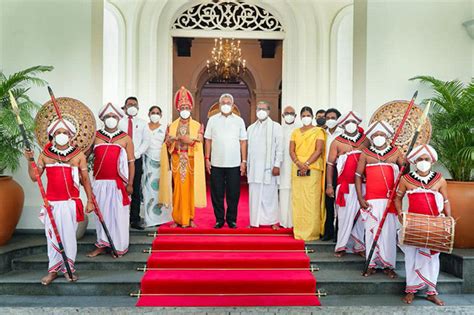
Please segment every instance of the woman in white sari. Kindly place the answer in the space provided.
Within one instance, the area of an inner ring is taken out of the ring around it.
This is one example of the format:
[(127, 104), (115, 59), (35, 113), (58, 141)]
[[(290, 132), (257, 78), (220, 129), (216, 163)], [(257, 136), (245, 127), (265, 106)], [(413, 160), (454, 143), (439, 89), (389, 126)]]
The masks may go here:
[(157, 106), (152, 106), (149, 110), (149, 114), (150, 122), (147, 124), (151, 134), (151, 140), (150, 145), (144, 156), (143, 169), (143, 180), (142, 184), (143, 194), (143, 198), (145, 209), (145, 224), (149, 227), (163, 224), (172, 221), (171, 212), (171, 208), (168, 208), (158, 203), (158, 197), (160, 170), (160, 159), (161, 149), (165, 138), (166, 130), (166, 126), (160, 124), (160, 121), (162, 113), (161, 108)]

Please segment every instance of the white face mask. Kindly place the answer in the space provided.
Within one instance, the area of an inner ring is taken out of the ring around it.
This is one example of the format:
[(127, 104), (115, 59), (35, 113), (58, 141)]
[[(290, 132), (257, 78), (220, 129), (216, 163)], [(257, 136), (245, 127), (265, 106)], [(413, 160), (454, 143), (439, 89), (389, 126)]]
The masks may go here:
[(295, 120), (295, 116), (293, 115), (285, 115), (284, 117), (284, 121), (288, 124), (292, 124)]
[(383, 136), (377, 136), (372, 139), (373, 141), (374, 146), (379, 147), (383, 146), (386, 142), (386, 138)]
[(231, 113), (232, 109), (232, 106), (227, 104), (222, 104), (220, 108), (222, 113), (224, 114), (228, 114)]
[(265, 120), (268, 116), (268, 112), (265, 110), (257, 110), (257, 114), (256, 115), (259, 120)]
[(55, 142), (56, 144), (61, 146), (66, 145), (69, 141), (69, 136), (67, 134), (61, 133), (55, 136)]
[(313, 120), (312, 117), (304, 117), (301, 119), (304, 126), (307, 126), (311, 124)]
[(150, 114), (150, 119), (152, 123), (158, 123), (160, 121), (161, 117), (161, 115), (157, 114), (152, 114), (151, 116)]
[(188, 110), (183, 110), (181, 111), (180, 112), (180, 116), (181, 118), (186, 120), (187, 119), (191, 116), (191, 112)]
[(350, 134), (351, 134), (355, 132), (356, 132), (357, 128), (357, 124), (356, 124), (352, 122), (349, 123), (344, 126), (345, 131)]
[(136, 116), (138, 112), (138, 108), (134, 106), (132, 106), (127, 109), (127, 114), (131, 116)]
[(335, 119), (328, 119), (330, 120), (326, 120), (326, 126), (330, 129), (334, 128), (335, 126), (336, 128), (337, 122)]
[(112, 129), (116, 128), (118, 124), (118, 120), (116, 118), (112, 117), (108, 117), (104, 122), (106, 127), (110, 129)]
[(424, 160), (416, 163), (416, 167), (419, 171), (424, 172), (426, 172), (430, 170), (431, 166), (431, 162)]

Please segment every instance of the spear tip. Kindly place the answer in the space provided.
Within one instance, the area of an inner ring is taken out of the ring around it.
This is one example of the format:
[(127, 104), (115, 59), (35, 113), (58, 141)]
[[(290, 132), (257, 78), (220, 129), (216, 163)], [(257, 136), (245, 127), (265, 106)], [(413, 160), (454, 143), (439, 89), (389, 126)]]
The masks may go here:
[(418, 94), (418, 90), (416, 90), (413, 96), (413, 99), (416, 99)]
[(51, 96), (53, 96), (53, 92), (50, 86), (47, 87), (47, 88), (50, 95)]

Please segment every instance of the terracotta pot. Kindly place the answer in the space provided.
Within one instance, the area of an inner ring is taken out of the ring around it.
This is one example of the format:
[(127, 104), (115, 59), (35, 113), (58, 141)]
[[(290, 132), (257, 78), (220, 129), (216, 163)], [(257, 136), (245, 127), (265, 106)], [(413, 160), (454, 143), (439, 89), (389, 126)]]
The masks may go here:
[(22, 212), (24, 201), (24, 192), (21, 186), (10, 176), (0, 176), (0, 242), (0, 246), (5, 245), (11, 238), (20, 218)]
[(451, 205), (452, 216), (456, 220), (454, 248), (474, 248), (474, 233), (472, 233), (474, 225), (474, 182), (463, 182), (448, 180), (448, 198)]

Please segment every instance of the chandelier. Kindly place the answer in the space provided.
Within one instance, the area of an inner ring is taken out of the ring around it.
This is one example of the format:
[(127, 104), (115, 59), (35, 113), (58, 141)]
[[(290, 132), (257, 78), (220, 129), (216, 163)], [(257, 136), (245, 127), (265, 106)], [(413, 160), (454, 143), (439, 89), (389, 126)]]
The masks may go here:
[(216, 82), (221, 83), (226, 82), (239, 82), (241, 76), (246, 70), (246, 60), (242, 58), (240, 43), (239, 39), (236, 43), (233, 38), (232, 40), (226, 39), (224, 40), (220, 39), (215, 39), (213, 48), (211, 52), (211, 59), (207, 61), (207, 70), (210, 75), (210, 82)]

